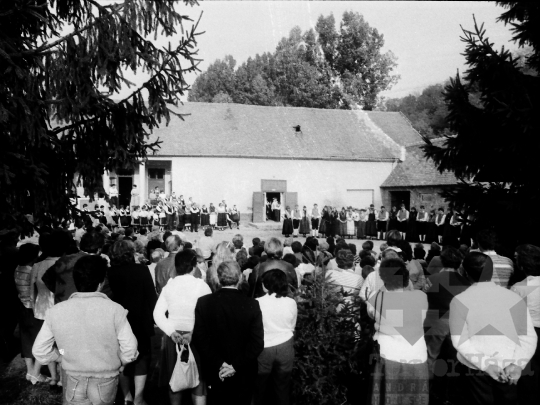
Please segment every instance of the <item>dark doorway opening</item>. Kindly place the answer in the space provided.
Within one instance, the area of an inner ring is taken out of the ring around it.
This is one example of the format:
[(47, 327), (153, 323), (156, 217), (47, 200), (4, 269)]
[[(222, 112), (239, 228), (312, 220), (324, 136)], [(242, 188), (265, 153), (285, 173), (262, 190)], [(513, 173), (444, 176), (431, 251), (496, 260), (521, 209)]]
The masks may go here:
[(118, 179), (119, 202), (119, 205), (123, 205), (125, 207), (129, 206), (131, 198), (131, 191), (133, 184), (133, 178), (129, 177), (119, 176)]
[(404, 204), (407, 210), (409, 210), (410, 204), (410, 192), (408, 191), (392, 191), (390, 192), (391, 200), (391, 207), (395, 206), (399, 211), (401, 204)]
[(267, 220), (271, 220), (273, 221), (280, 222), (280, 214), (276, 217), (275, 213), (271, 210), (271, 205), (273, 201), (274, 197), (281, 205), (281, 193), (277, 192), (267, 192), (266, 195), (266, 201), (270, 202), (270, 207), (269, 211), (267, 208)]

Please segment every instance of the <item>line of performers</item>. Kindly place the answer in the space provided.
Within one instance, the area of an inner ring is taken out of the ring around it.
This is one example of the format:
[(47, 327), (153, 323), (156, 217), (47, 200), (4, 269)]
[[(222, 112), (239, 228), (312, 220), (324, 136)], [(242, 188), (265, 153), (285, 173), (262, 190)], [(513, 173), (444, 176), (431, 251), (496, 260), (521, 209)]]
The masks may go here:
[(103, 205), (95, 204), (93, 212), (89, 209), (88, 204), (84, 204), (81, 215), (82, 216), (112, 227), (133, 227), (138, 228), (147, 227), (149, 231), (154, 226), (159, 226), (160, 231), (169, 230), (185, 230), (196, 232), (201, 228), (211, 227), (218, 230), (223, 230), (234, 225), (239, 229), (240, 221), (240, 212), (235, 205), (230, 209), (224, 199), (217, 207), (211, 202), (208, 208), (204, 205), (200, 206), (189, 198), (188, 203), (181, 199), (170, 199), (166, 200), (162, 199), (152, 206), (149, 201), (141, 206), (130, 207), (121, 205), (118, 209), (114, 203), (107, 208)]
[(297, 204), (292, 211), (288, 205), (281, 216), (283, 221), (282, 234), (287, 237), (291, 235), (296, 237), (300, 234), (305, 235), (310, 234), (315, 237), (340, 236), (344, 238), (373, 239), (384, 240), (388, 230), (398, 230), (404, 239), (411, 242), (437, 243), (452, 243), (457, 241), (470, 245), (473, 232), (470, 225), (463, 225), (458, 216), (450, 209), (441, 208), (428, 211), (422, 205), (418, 211), (414, 206), (407, 210), (403, 203), (398, 211), (397, 206), (388, 211), (383, 205), (378, 211), (372, 203), (369, 208), (365, 209), (342, 208), (340, 212), (336, 207), (325, 206), (320, 212), (317, 204), (314, 204), (313, 208), (309, 210), (304, 205), (301, 210)]

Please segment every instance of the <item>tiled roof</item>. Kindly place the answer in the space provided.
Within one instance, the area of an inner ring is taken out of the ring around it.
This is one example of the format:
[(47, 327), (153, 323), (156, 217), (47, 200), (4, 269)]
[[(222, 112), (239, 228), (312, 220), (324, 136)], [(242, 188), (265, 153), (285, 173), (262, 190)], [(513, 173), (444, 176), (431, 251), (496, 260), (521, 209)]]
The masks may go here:
[(400, 112), (392, 112), (370, 111), (367, 113), (370, 119), (379, 127), (398, 144), (402, 146), (409, 146), (418, 143), (422, 141), (421, 135), (414, 129), (407, 118)]
[[(445, 172), (441, 174), (437, 169), (433, 161), (425, 157), (424, 153), (420, 147), (424, 143), (417, 143), (406, 148), (406, 156), (405, 160), (397, 164), (397, 165), (387, 179), (383, 183), (380, 187), (403, 187), (426, 186), (455, 185), (458, 181), (452, 172)], [(444, 141), (445, 138), (440, 138), (432, 141), (432, 143), (438, 143)]]
[[(159, 137), (163, 142), (156, 156), (206, 156), (293, 159), (350, 160), (372, 160), (379, 161), (400, 159), (400, 144), (395, 141), (395, 133), (408, 125), (405, 118), (391, 113), (382, 113), (374, 114), (356, 110), (336, 110), (290, 107), (271, 107), (235, 104), (207, 103), (197, 103), (191, 102), (179, 107), (176, 112), (192, 114), (185, 117), (185, 122), (172, 115), (169, 125), (155, 129), (150, 141)], [(300, 125), (302, 132), (296, 132), (293, 126)], [(392, 135), (385, 133), (384, 125)], [(388, 116), (388, 124), (384, 121)]]

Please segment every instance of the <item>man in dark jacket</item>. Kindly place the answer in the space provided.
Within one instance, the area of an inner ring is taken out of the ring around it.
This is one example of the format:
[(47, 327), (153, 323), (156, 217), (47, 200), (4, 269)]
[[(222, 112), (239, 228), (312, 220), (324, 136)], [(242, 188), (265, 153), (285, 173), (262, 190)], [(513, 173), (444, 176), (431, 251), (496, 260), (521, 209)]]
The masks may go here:
[(213, 294), (199, 298), (195, 310), (195, 323), (193, 335), (193, 345), (201, 357), (203, 376), (209, 387), (209, 401), (213, 404), (221, 404), (250, 405), (257, 374), (257, 359), (264, 347), (264, 334), (261, 311), (257, 300), (245, 296), (238, 288), (242, 280), (240, 268), (235, 261), (228, 261), (221, 264), (216, 271), (222, 288)]

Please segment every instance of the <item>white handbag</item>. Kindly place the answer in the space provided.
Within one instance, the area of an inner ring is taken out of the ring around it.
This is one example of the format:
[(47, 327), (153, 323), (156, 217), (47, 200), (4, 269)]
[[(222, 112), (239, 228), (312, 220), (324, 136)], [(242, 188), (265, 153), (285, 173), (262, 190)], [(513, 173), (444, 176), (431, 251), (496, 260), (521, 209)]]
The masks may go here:
[[(178, 349), (178, 343), (176, 346), (177, 356), (177, 360), (169, 383), (172, 391), (177, 392), (197, 387), (199, 384), (199, 374), (193, 353), (189, 345), (182, 345), (182, 349)], [(188, 362), (181, 362), (181, 355), (184, 350), (189, 350)]]

